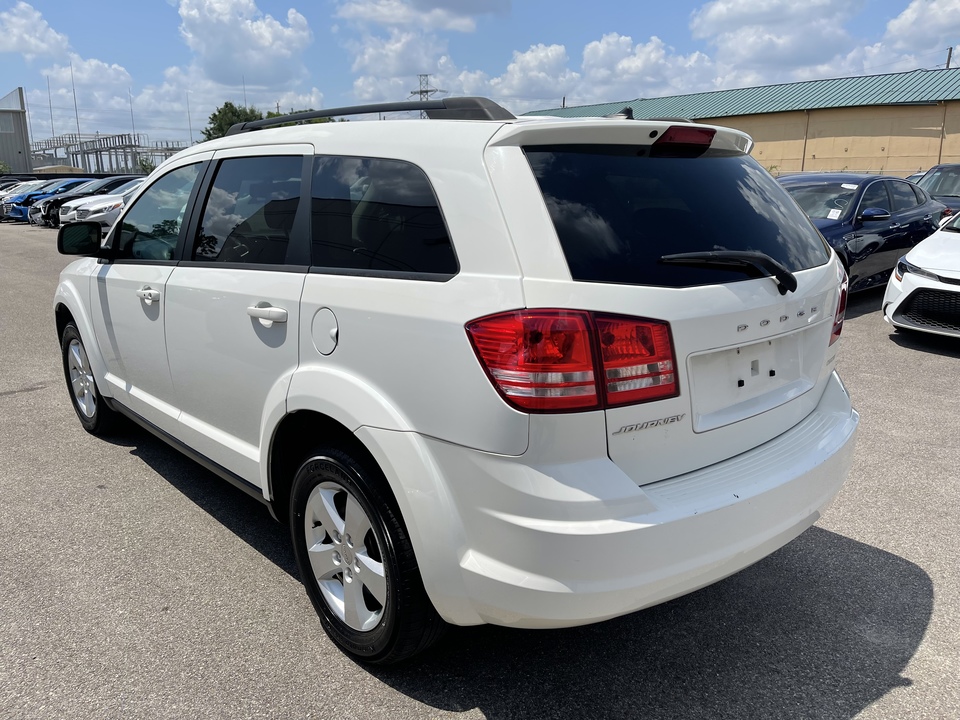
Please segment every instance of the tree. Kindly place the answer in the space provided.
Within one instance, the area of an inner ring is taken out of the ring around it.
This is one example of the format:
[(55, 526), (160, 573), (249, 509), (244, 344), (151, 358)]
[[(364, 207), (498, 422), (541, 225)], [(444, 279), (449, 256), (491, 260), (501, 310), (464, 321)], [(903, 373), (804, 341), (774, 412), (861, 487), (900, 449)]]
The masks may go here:
[(140, 156), (137, 159), (137, 167), (143, 174), (148, 175), (156, 168), (156, 164), (150, 157)]
[[(272, 118), (281, 117), (285, 115), (306, 112), (312, 112), (314, 108), (310, 108), (303, 110), (296, 110), (292, 109), (288, 112), (284, 113), (282, 112), (268, 111), (266, 117), (267, 118)], [(310, 124), (332, 122), (332, 118), (326, 117), (321, 118), (317, 118), (305, 121), (303, 122)], [(287, 125), (292, 125), (297, 123), (288, 123)]]
[(232, 102), (227, 101), (209, 116), (208, 126), (201, 131), (205, 141), (225, 136), (230, 127), (237, 123), (263, 119), (263, 114), (254, 107), (235, 106)]
[(11, 168), (5, 161), (0, 161), (0, 174), (6, 174), (11, 172)]

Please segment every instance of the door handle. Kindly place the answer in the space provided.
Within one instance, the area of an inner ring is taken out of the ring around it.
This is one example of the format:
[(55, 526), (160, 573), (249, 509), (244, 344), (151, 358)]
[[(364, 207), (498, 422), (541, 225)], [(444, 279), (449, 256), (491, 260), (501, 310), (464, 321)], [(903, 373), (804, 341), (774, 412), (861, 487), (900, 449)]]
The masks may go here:
[(270, 328), (275, 323), (286, 323), (288, 319), (288, 312), (283, 308), (275, 307), (265, 303), (247, 307), (246, 312), (250, 317), (258, 319), (264, 327)]
[(923, 217), (923, 220), (927, 221), (931, 219), (932, 215), (928, 214)]
[(894, 222), (896, 223), (891, 223), (889, 227), (891, 229), (896, 229), (901, 227), (901, 225), (902, 224)]
[(160, 292), (151, 288), (148, 286), (144, 286), (144, 287), (136, 291), (136, 295), (148, 305), (152, 304), (160, 300)]

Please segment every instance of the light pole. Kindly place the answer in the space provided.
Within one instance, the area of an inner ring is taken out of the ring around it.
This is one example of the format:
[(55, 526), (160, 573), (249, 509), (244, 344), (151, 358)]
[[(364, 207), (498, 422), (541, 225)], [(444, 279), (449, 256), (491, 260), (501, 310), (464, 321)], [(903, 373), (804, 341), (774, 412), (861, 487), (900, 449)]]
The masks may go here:
[(190, 144), (193, 145), (192, 124), (190, 113), (190, 109), (189, 98), (190, 90), (186, 90), (186, 105), (188, 120), (188, 127), (190, 140)]

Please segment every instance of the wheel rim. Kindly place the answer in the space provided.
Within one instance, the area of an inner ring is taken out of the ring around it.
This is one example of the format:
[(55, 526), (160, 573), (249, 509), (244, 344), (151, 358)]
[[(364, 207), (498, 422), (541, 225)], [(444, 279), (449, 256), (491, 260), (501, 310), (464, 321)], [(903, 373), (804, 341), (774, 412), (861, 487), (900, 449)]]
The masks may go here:
[(67, 365), (70, 378), (71, 390), (77, 407), (87, 419), (94, 417), (96, 410), (96, 398), (95, 383), (85, 351), (81, 342), (73, 338), (68, 345), (67, 354)]
[(304, 518), (306, 546), (312, 570), (324, 600), (331, 612), (354, 631), (369, 631), (376, 627), (383, 615), (387, 599), (386, 580), (381, 548), (369, 518), (354, 495), (338, 483), (325, 481), (313, 489), (307, 499)]

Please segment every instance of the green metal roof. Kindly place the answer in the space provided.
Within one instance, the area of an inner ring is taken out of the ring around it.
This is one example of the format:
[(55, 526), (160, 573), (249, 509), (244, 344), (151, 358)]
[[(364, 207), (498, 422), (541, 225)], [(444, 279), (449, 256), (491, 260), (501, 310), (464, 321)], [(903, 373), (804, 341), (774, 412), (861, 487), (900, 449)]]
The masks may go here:
[(691, 119), (714, 118), (816, 109), (904, 104), (933, 104), (939, 101), (960, 100), (960, 68), (935, 70), (917, 70), (901, 73), (807, 81), (794, 83), (708, 92), (648, 99), (641, 98), (618, 102), (526, 112), (526, 116), (595, 117), (616, 113), (629, 106), (637, 119), (664, 117), (682, 117)]

